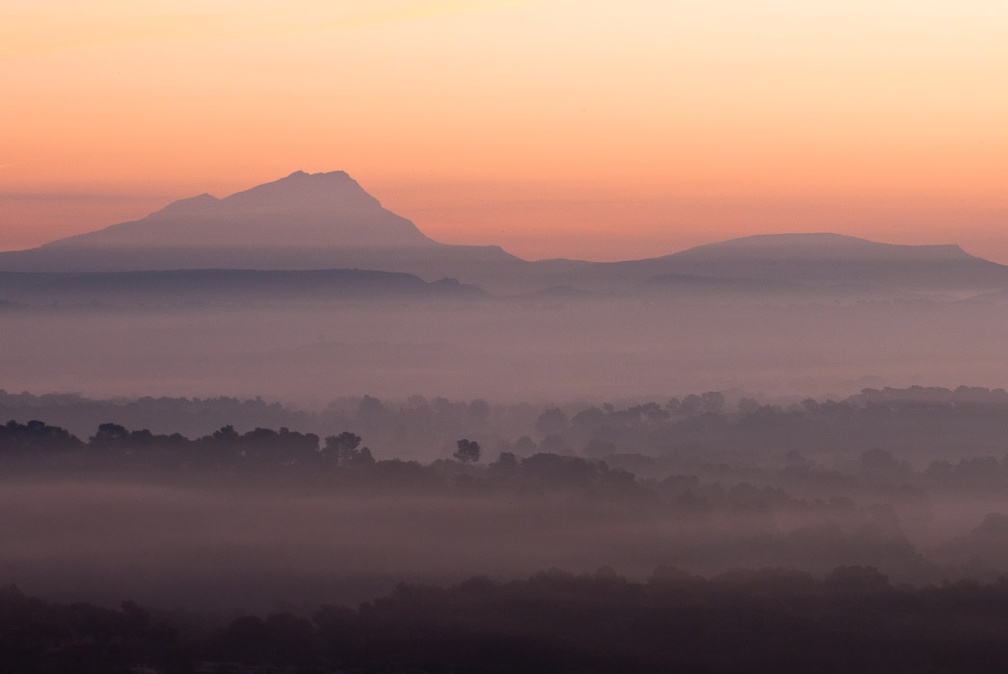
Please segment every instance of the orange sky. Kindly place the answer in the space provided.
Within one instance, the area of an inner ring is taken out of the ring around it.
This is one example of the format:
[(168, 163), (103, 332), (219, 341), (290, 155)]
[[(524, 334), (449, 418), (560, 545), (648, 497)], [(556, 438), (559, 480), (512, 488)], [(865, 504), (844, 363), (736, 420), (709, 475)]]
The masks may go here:
[(661, 254), (704, 242), (762, 232), (831, 230), (894, 243), (961, 243), (968, 251), (1008, 264), (1008, 4), (1000, 0), (871, 0), (637, 0), (631, 3), (588, 0), (325, 1), (191, 0), (137, 2), (124, 0), (4, 0), (0, 19), (0, 249), (17, 249), (144, 215), (174, 199), (209, 191), (218, 197), (301, 170), (346, 170), (386, 205), (445, 243), (496, 243), (527, 258), (562, 256), (613, 259)]

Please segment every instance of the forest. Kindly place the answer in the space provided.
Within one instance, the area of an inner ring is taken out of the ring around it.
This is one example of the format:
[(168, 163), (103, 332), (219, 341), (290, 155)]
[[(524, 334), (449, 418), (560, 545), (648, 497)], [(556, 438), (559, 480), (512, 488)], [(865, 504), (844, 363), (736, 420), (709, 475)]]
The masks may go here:
[(0, 657), (26, 672), (75, 671), (241, 672), (662, 671), (1003, 671), (1008, 603), (1008, 392), (995, 388), (868, 389), (843, 399), (758, 400), (735, 392), (710, 392), (657, 401), (492, 404), (483, 400), (343, 398), (311, 412), (260, 400), (159, 398), (95, 400), (76, 395), (0, 394), (0, 492), (3, 580)]
[(0, 657), (11, 671), (115, 673), (272, 672), (689, 672), (1001, 672), (1008, 653), (1008, 629), (1003, 618), (1008, 596), (1008, 581), (986, 584), (961, 582), (923, 588), (894, 587), (886, 576), (872, 567), (839, 566), (821, 579), (783, 568), (733, 572), (706, 579), (661, 566), (645, 582), (631, 582), (607, 567), (579, 576), (553, 568), (507, 583), (476, 576), (449, 587), (399, 583), (390, 594), (354, 606), (322, 605), (307, 615), (284, 611), (222, 619), (221, 615), (151, 610), (127, 600), (116, 610), (83, 603), (58, 603), (27, 596), (15, 586), (0, 587)]

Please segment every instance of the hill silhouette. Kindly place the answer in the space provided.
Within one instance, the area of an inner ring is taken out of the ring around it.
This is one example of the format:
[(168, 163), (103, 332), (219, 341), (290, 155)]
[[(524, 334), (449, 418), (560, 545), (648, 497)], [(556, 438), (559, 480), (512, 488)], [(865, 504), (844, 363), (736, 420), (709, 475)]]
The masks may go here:
[(699, 246), (661, 257), (606, 263), (580, 263), (559, 260), (540, 264), (554, 268), (543, 276), (552, 285), (565, 285), (592, 290), (657, 291), (663, 288), (680, 293), (688, 284), (707, 293), (721, 288), (735, 292), (794, 295), (796, 290), (837, 292), (849, 290), (863, 296), (870, 291), (945, 293), (952, 297), (993, 291), (1008, 287), (1008, 267), (970, 255), (955, 245), (899, 245), (880, 243), (832, 233), (800, 233), (752, 236)]
[(0, 253), (0, 270), (12, 272), (123, 272), (220, 269), (281, 270), (358, 269), (416, 274), (431, 282), (445, 277), (468, 278), (475, 269), (512, 268), (528, 264), (495, 246), (458, 246), (441, 244), (427, 237), (410, 221), (387, 210), (344, 171), (309, 174), (298, 171), (282, 179), (219, 199), (207, 194), (177, 201), (142, 219), (113, 225), (103, 229), (51, 242), (33, 249)]
[(816, 286), (831, 286), (853, 282), (905, 289), (940, 289), (972, 290), (1004, 285), (1008, 268), (970, 255), (955, 245), (899, 245), (879, 243), (832, 233), (758, 235), (694, 248), (656, 260), (659, 266), (673, 266), (677, 272), (767, 280)]
[(68, 273), (0, 272), (0, 295), (19, 303), (33, 305), (76, 305), (99, 304), (132, 305), (165, 305), (218, 303), (333, 302), (349, 300), (377, 300), (382, 298), (447, 299), (475, 299), (486, 295), (481, 289), (449, 278), (429, 283), (412, 274), (351, 269), (305, 270), (247, 270), (211, 269), (198, 270)]
[(270, 248), (292, 246), (382, 247), (434, 246), (439, 245), (424, 235), (413, 223), (385, 209), (344, 171), (310, 174), (298, 171), (282, 179), (219, 199), (207, 194), (177, 201), (141, 220), (117, 224), (100, 230), (53, 242), (42, 248), (77, 247), (170, 247), (182, 244), (198, 247), (223, 247), (238, 244), (246, 248)]
[(569, 299), (587, 293), (703, 295), (728, 293), (745, 297), (813, 298), (816, 292), (862, 297), (923, 293), (956, 297), (1008, 290), (1008, 267), (972, 256), (957, 246), (892, 245), (831, 233), (758, 235), (696, 247), (661, 257), (608, 263), (561, 259), (530, 262), (512, 255), (497, 246), (457, 246), (431, 240), (410, 221), (387, 210), (344, 171), (310, 174), (298, 171), (286, 177), (221, 199), (205, 194), (178, 201), (144, 218), (56, 241), (30, 250), (0, 253), (0, 271), (64, 273), (190, 270), (296, 270), (351, 269), (414, 274), (427, 282), (449, 277), (501, 294), (539, 293), (548, 288), (568, 288)]

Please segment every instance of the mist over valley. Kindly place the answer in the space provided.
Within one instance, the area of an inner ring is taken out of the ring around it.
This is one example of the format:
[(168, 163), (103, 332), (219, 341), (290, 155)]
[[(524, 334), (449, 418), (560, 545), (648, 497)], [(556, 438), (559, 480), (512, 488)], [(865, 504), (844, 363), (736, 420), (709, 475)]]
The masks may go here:
[[(509, 622), (526, 600), (543, 616), (578, 605), (585, 616), (659, 610), (672, 594), (719, 620), (750, 620), (736, 604), (772, 598), (824, 616), (816, 625), (831, 625), (859, 602), (882, 602), (884, 619), (928, 632), (939, 618), (926, 612), (901, 622), (900, 600), (966, 602), (963, 586), (997, 597), (1008, 569), (1008, 363), (1004, 358), (1008, 269), (950, 246), (889, 245), (828, 233), (754, 236), (624, 263), (520, 259), (495, 246), (458, 246), (432, 241), (409, 221), (386, 210), (346, 173), (297, 174), (221, 199), (206, 195), (174, 203), (146, 218), (24, 251), (0, 253), (0, 509), (0, 582), (15, 584), (0, 599), (0, 615), (33, 606), (37, 616), (85, 601), (108, 607), (127, 599), (161, 610), (177, 636), (156, 660), (163, 671), (192, 671), (198, 661), (294, 667), (294, 671), (340, 671), (338, 662), (376, 668), (387, 651), (359, 649), (323, 656), (322, 635), (336, 623), (368, 644), (375, 610), (408, 632), (427, 622), (493, 639), (531, 638), (541, 671), (571, 671), (605, 656), (635, 671), (662, 671), (672, 661), (656, 640), (592, 651), (592, 627), (575, 637), (543, 625), (528, 633)], [(242, 629), (261, 630), (260, 643), (281, 643), (281, 622), (307, 639), (288, 654), (258, 652)], [(997, 661), (968, 630), (948, 632), (934, 645)], [(392, 653), (409, 653), (409, 638), (382, 622)], [(450, 606), (475, 600), (471, 623), (452, 623)], [(186, 645), (189, 670), (163, 654)], [(1002, 633), (963, 607), (984, 635)], [(140, 619), (130, 604), (107, 620)], [(700, 669), (715, 661), (693, 654), (684, 659)], [(70, 642), (58, 642), (45, 657), (63, 657)]]
[(76, 391), (92, 395), (260, 395), (295, 403), (322, 403), (334, 396), (365, 393), (402, 398), (414, 394), (539, 401), (737, 389), (777, 395), (851, 394), (866, 386), (975, 385), (997, 388), (1007, 375), (1000, 351), (1008, 268), (969, 255), (955, 246), (897, 246), (830, 234), (800, 234), (749, 237), (646, 260), (606, 263), (566, 260), (524, 261), (495, 248), (434, 243), (407, 220), (387, 211), (345, 173), (297, 174), (223, 199), (206, 196), (178, 202), (144, 219), (20, 252), (0, 253), (0, 297), (6, 344), (1, 356), (7, 390)]

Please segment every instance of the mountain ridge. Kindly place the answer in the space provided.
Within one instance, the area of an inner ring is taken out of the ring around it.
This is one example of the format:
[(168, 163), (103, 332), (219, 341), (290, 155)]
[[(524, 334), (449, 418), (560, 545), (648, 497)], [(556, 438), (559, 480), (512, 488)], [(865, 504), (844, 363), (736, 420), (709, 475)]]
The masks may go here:
[(104, 305), (162, 306), (201, 303), (224, 304), (268, 304), (274, 302), (330, 302), (413, 298), (426, 301), (448, 299), (479, 299), (487, 294), (479, 288), (447, 278), (429, 283), (412, 274), (355, 269), (289, 270), (190, 269), (186, 270), (70, 273), (50, 272), (0, 272), (0, 295), (6, 300), (24, 305), (46, 306), (61, 305), (65, 306)]
[(239, 245), (245, 248), (263, 248), (294, 245), (363, 248), (385, 247), (436, 246), (441, 245), (425, 235), (410, 221), (383, 208), (379, 202), (343, 171), (311, 174), (298, 171), (283, 178), (220, 198), (205, 194), (175, 201), (141, 219), (116, 224), (94, 231), (50, 242), (34, 250), (74, 246), (138, 248), (160, 246), (221, 247)]
[(667, 283), (674, 275), (752, 281), (756, 287), (767, 281), (824, 288), (854, 284), (905, 291), (986, 292), (1008, 289), (1008, 267), (971, 255), (956, 245), (921, 245), (887, 244), (830, 232), (760, 234), (697, 246), (657, 257), (608, 263), (559, 258), (529, 262), (495, 246), (463, 246), (440, 243), (428, 237), (409, 220), (387, 210), (344, 171), (313, 173), (295, 171), (288, 176), (219, 198), (206, 193), (175, 201), (146, 217), (58, 240), (30, 250), (0, 253), (0, 271), (78, 272), (157, 271), (176, 269), (232, 269), (263, 270), (358, 269), (415, 274), (428, 282), (450, 276), (497, 293), (523, 294), (561, 285), (594, 292), (627, 292), (640, 287), (683, 286)]
[(956, 244), (889, 244), (832, 232), (789, 232), (783, 233), (750, 235), (692, 247), (663, 257), (680, 256), (700, 256), (710, 252), (722, 253), (732, 250), (744, 251), (751, 256), (758, 253), (765, 255), (815, 252), (819, 258), (854, 253), (864, 256), (904, 257), (946, 259), (962, 259), (975, 258)]

